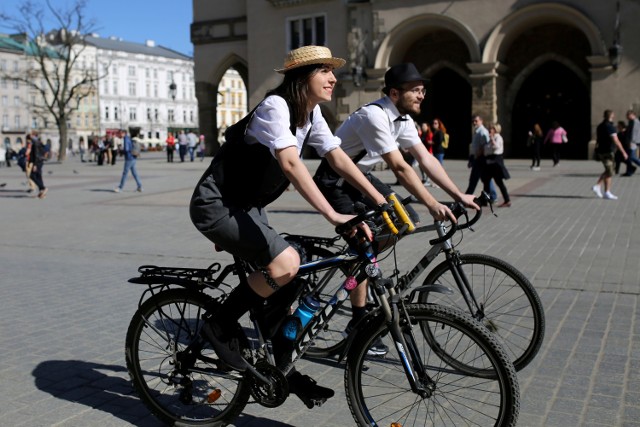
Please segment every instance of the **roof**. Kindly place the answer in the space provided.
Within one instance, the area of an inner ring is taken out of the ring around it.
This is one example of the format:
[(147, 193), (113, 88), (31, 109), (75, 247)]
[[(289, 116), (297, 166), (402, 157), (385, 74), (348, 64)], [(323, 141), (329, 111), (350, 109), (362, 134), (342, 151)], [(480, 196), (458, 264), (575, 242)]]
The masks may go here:
[[(31, 56), (37, 56), (39, 55), (37, 47), (31, 40), (26, 43), (20, 41), (23, 36), (19, 34), (9, 35), (0, 34), (0, 49), (7, 51), (14, 51), (18, 53), (24, 53)], [(60, 53), (54, 48), (47, 46), (42, 49), (47, 55), (53, 58), (60, 57)]]
[(125, 41), (118, 39), (97, 37), (95, 36), (88, 36), (84, 38), (88, 44), (92, 45), (100, 49), (116, 51), (121, 51), (130, 53), (164, 57), (172, 59), (188, 60), (192, 60), (192, 57), (162, 46), (150, 46), (146, 44), (137, 43)]

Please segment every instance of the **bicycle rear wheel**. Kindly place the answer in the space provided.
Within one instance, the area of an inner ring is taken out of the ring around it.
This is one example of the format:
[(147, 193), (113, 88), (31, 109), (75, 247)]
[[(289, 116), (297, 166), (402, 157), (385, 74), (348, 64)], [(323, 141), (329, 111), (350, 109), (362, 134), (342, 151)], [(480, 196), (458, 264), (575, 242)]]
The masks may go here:
[[(500, 339), (507, 353), (518, 371), (527, 366), (539, 351), (544, 337), (545, 321), (543, 307), (536, 290), (526, 277), (511, 265), (497, 258), (479, 254), (461, 254), (458, 272), (466, 278), (481, 310), (470, 314), (481, 323), (491, 332)], [(431, 303), (456, 307), (466, 312), (470, 312), (465, 300), (459, 291), (458, 285), (447, 261), (444, 261), (435, 267), (424, 280), (424, 285), (437, 283), (454, 289), (454, 293), (450, 295), (434, 292), (422, 292), (417, 300), (422, 303)], [(426, 336), (431, 335), (431, 329), (426, 325), (422, 325)]]
[[(519, 411), (519, 391), (516, 374), (512, 364), (497, 340), (477, 322), (457, 309), (437, 305), (407, 304), (408, 322), (401, 317), (401, 327), (406, 330), (409, 324), (426, 322), (438, 329), (440, 342), (457, 359), (478, 367), (482, 374), (474, 375), (451, 366), (435, 352), (422, 334), (414, 334), (415, 342), (407, 342), (406, 354), (419, 353), (421, 360), (412, 359), (414, 366), (418, 362), (425, 370), (425, 375), (416, 381), (429, 392), (424, 397), (412, 391), (403, 366), (402, 357), (393, 343), (386, 324), (381, 317), (359, 333), (347, 359), (345, 382), (349, 406), (358, 426), (384, 425), (421, 426), (515, 426)], [(392, 350), (383, 358), (367, 356), (368, 348), (379, 338), (384, 339)]]
[(242, 412), (249, 398), (249, 390), (243, 378), (216, 369), (214, 351), (206, 347), (199, 353), (209, 359), (197, 358), (189, 370), (179, 372), (184, 349), (196, 339), (203, 323), (202, 316), (208, 308), (215, 304), (207, 295), (182, 289), (171, 289), (157, 294), (143, 303), (134, 315), (127, 331), (125, 352), (127, 367), (134, 387), (142, 402), (158, 417), (164, 422), (171, 425), (200, 426), (222, 426), (233, 420)]

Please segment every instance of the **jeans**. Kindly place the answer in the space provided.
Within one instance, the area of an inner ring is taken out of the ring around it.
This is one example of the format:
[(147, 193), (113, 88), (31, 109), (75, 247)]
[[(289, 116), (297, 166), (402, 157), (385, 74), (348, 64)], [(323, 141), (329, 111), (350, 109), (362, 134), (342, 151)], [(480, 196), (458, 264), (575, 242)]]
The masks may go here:
[[(483, 168), (486, 167), (485, 158), (481, 157), (477, 159), (470, 157), (469, 162), (471, 166), (471, 170), (470, 174), (468, 187), (465, 193), (468, 194), (474, 194), (477, 185), (481, 178)], [(489, 185), (489, 195), (491, 200), (497, 200), (497, 194), (493, 180), (490, 180)]]
[(433, 154), (442, 166), (444, 158), (445, 153), (436, 153), (437, 154)]
[(179, 154), (181, 162), (184, 162), (185, 157), (187, 150), (187, 146), (185, 145), (179, 145)]
[(190, 161), (193, 162), (194, 160), (195, 147), (188, 147), (188, 151), (190, 156)]
[(130, 170), (137, 184), (137, 188), (140, 189), (143, 187), (137, 173), (136, 166), (136, 158), (125, 160), (123, 172), (119, 188), (121, 190), (123, 189), (127, 179)]
[(637, 149), (632, 149), (634, 150), (628, 149), (630, 150), (626, 150), (628, 157), (626, 164), (627, 166), (625, 174), (630, 175), (634, 173), (635, 169), (632, 163), (634, 163), (639, 166), (640, 166), (640, 160), (637, 156), (636, 153)]

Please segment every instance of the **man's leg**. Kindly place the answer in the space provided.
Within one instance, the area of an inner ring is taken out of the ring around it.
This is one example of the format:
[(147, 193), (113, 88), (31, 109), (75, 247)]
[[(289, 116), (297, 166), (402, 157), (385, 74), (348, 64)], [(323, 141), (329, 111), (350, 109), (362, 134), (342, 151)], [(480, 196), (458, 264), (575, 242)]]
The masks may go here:
[(125, 160), (125, 165), (124, 163), (123, 171), (120, 183), (118, 187), (119, 190), (123, 190), (125, 184), (130, 170), (131, 169), (132, 161), (130, 160)]

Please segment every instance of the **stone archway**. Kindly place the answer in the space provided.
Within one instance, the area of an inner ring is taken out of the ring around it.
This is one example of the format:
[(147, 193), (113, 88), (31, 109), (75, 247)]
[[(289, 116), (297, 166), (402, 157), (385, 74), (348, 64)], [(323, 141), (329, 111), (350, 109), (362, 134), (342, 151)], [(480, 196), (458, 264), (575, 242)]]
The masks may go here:
[(217, 112), (219, 85), (226, 71), (230, 68), (234, 68), (240, 75), (248, 92), (248, 68), (246, 60), (235, 54), (231, 54), (219, 62), (209, 75), (207, 80), (203, 82), (196, 82), (196, 95), (198, 99), (200, 132), (205, 135), (206, 145), (206, 155), (211, 155), (215, 154), (220, 146), (219, 141), (219, 125), (217, 122)]

